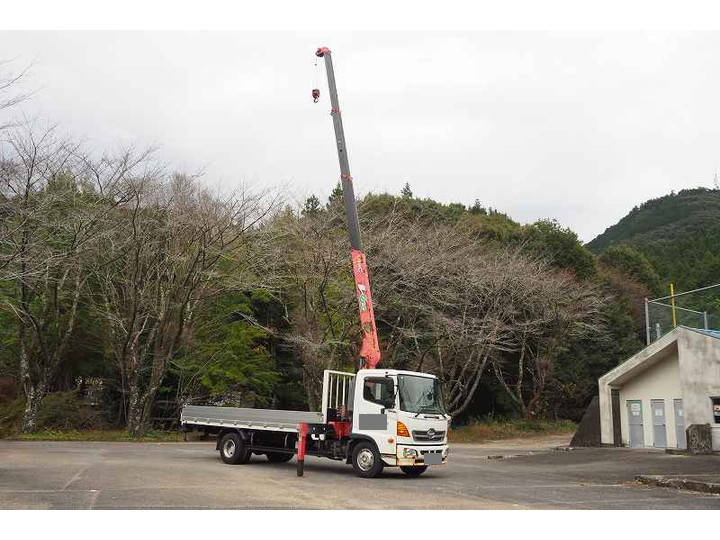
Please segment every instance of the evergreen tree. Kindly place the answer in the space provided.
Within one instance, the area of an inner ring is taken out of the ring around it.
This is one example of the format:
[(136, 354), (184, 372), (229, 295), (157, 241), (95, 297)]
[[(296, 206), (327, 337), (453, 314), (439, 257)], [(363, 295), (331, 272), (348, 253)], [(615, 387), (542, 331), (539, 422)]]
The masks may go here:
[(401, 191), (401, 193), (402, 197), (406, 199), (410, 199), (414, 197), (412, 191), (408, 182), (407, 181)]
[(475, 199), (474, 204), (470, 207), (469, 211), (471, 214), (478, 215), (487, 215), (488, 213), (486, 209), (482, 206), (479, 199)]
[(302, 215), (314, 215), (318, 213), (321, 209), (321, 205), (319, 199), (313, 194), (305, 200), (302, 211)]
[(337, 204), (342, 204), (343, 198), (343, 191), (340, 182), (338, 182), (332, 191), (328, 199), (327, 207), (329, 208)]

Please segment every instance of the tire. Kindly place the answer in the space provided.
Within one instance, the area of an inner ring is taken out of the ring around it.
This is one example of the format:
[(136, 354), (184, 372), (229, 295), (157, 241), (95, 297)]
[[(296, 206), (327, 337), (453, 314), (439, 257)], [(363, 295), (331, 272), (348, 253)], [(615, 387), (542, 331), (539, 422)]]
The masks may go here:
[(240, 464), (244, 464), (248, 462), (250, 458), (251, 452), (246, 448), (242, 439), (238, 433), (231, 432), (224, 435), (220, 442), (220, 457), (224, 463), (233, 465)]
[(357, 476), (365, 478), (374, 478), (380, 475), (384, 466), (381, 456), (374, 444), (363, 440), (354, 447), (352, 455), (352, 464)]
[(400, 466), (401, 470), (409, 477), (417, 477), (424, 473), (429, 466), (425, 465), (423, 466)]
[(274, 452), (267, 452), (266, 456), (269, 462), (274, 463), (284, 463), (290, 461), (295, 455), (290, 453)]

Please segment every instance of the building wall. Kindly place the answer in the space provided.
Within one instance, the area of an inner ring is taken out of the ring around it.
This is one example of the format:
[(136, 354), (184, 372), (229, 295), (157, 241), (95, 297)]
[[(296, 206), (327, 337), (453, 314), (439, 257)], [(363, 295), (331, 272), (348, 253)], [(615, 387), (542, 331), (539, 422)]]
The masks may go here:
[(612, 402), (611, 387), (601, 379), (599, 381), (599, 403), (600, 411), (601, 433), (601, 444), (608, 445), (614, 444), (613, 426), (612, 419)]
[(693, 424), (710, 424), (712, 428), (713, 442), (713, 450), (720, 450), (720, 424), (715, 424), (712, 412), (711, 397), (720, 397), (720, 340), (698, 332), (689, 330), (680, 334), (678, 338), (678, 346), (680, 353), (679, 365), (684, 394), (684, 402), (686, 426)]
[[(676, 333), (682, 329), (677, 328), (670, 332), (640, 351), (635, 355), (600, 378), (598, 382), (599, 388), (599, 397), (601, 424), (601, 440), (603, 444), (614, 444), (612, 410), (612, 389), (619, 389), (632, 378), (643, 375), (648, 368), (646, 366), (660, 360), (669, 354), (673, 354), (677, 357)], [(621, 425), (625, 425), (624, 438), (627, 442), (627, 416), (625, 403), (621, 401), (620, 413)]]
[(677, 446), (674, 417), (674, 404), (673, 400), (683, 398), (677, 350), (674, 350), (667, 356), (625, 383), (619, 390), (622, 443), (629, 446), (629, 434), (627, 404), (628, 400), (642, 400), (643, 427), (644, 443), (647, 447), (653, 447), (653, 420), (651, 404), (651, 400), (662, 399), (665, 405), (665, 414), (667, 447), (673, 448)]

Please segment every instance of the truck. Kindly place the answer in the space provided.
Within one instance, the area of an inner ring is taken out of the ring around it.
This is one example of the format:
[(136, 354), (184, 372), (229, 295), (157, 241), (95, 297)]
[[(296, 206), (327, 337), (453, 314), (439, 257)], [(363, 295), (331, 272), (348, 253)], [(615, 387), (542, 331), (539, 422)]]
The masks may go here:
[[(385, 467), (399, 467), (408, 476), (416, 478), (432, 466), (446, 463), (449, 451), (448, 438), (451, 419), (444, 406), (440, 379), (432, 374), (378, 367), (381, 357), (370, 287), (368, 268), (361, 238), (353, 185), (349, 164), (331, 54), (327, 47), (319, 47), (315, 54), (325, 62), (340, 171), (340, 179), (351, 247), (351, 260), (362, 336), (357, 373), (324, 370), (321, 410), (317, 412), (186, 405), (181, 410), (180, 426), (183, 431), (200, 431), (217, 436), (216, 448), (224, 464), (247, 464), (252, 455), (265, 455), (270, 462), (286, 462), (297, 456), (297, 476), (303, 476), (305, 455), (327, 458), (351, 464), (357, 476), (368, 478), (378, 477)], [(312, 97), (316, 103), (320, 96), (320, 89), (312, 89)]]
[(399, 467), (407, 476), (419, 476), (430, 466), (446, 463), (448, 455), (448, 435), (450, 418), (444, 409), (439, 378), (425, 373), (387, 369), (362, 369), (354, 373), (325, 370), (323, 379), (322, 408), (320, 412), (291, 411), (229, 407), (185, 406), (181, 414), (181, 424), (185, 430), (200, 430), (217, 435), (216, 447), (223, 462), (230, 464), (247, 464), (252, 454), (263, 455), (271, 462), (287, 462), (297, 455), (299, 477), (303, 475), (304, 457), (309, 455), (341, 461), (351, 465), (358, 476), (368, 478), (378, 477), (386, 466)]

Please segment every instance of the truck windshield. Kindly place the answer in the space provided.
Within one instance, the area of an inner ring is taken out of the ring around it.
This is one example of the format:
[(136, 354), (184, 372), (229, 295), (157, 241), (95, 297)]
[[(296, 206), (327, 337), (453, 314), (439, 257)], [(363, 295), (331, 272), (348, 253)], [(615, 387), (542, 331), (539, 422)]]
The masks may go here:
[(400, 399), (400, 409), (407, 412), (416, 413), (445, 414), (445, 409), (441, 394), (440, 381), (434, 378), (406, 375), (398, 375), (398, 391)]

